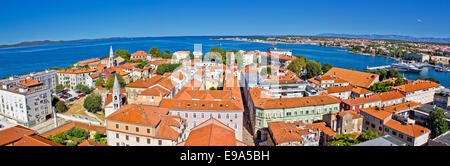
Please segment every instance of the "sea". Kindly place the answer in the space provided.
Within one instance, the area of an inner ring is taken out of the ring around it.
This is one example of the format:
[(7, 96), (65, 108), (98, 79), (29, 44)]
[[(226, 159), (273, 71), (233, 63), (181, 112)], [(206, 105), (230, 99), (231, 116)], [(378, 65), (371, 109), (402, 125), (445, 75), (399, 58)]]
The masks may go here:
[[(212, 47), (218, 47), (222, 49), (229, 50), (233, 49), (249, 51), (258, 50), (265, 51), (269, 48), (273, 47), (292, 50), (293, 55), (301, 55), (309, 59), (317, 61), (321, 63), (329, 63), (336, 67), (351, 69), (355, 69), (359, 71), (363, 71), (368, 67), (388, 65), (396, 62), (392, 59), (375, 56), (348, 53), (345, 48), (327, 47), (321, 47), (316, 45), (300, 44), (278, 44), (274, 47), (267, 43), (262, 43), (242, 41), (220, 40), (211, 40), (211, 38), (222, 37), (224, 36), (179, 36), (175, 37), (156, 37), (134, 38), (122, 38), (98, 40), (41, 45), (20, 47), (4, 48), (0, 48), (0, 78), (4, 78), (15, 75), (21, 75), (33, 72), (42, 71), (51, 67), (65, 68), (79, 61), (94, 58), (104, 57), (109, 55), (109, 47), (112, 46), (114, 50), (120, 49), (129, 51), (131, 53), (141, 50), (148, 52), (152, 47), (156, 47), (163, 51), (168, 50), (172, 52), (183, 50), (188, 50), (192, 52), (194, 49), (194, 44), (201, 44), (204, 55)], [(443, 86), (450, 87), (450, 72), (437, 72), (432, 68), (426, 67), (419, 73), (399, 72), (408, 79), (417, 79), (418, 76), (428, 77), (432, 77), (440, 81)]]

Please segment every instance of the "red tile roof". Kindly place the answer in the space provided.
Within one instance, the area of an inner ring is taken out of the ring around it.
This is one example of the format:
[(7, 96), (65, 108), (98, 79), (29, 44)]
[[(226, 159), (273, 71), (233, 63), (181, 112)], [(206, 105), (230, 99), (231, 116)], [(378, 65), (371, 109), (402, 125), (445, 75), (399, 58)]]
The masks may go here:
[(331, 75), (341, 78), (350, 82), (350, 84), (361, 87), (367, 88), (376, 81), (377, 81), (378, 75), (376, 74), (363, 72), (345, 69), (341, 68), (333, 67), (328, 72), (324, 74), (324, 76)]
[(426, 89), (440, 86), (441, 85), (431, 81), (418, 80), (415, 82), (403, 85), (392, 87), (393, 90), (397, 90), (401, 92), (411, 92)]
[(368, 94), (373, 93), (373, 92), (364, 88), (358, 87), (354, 87), (352, 90), (352, 92), (359, 94)]
[(234, 130), (228, 126), (217, 120), (212, 118), (207, 120), (195, 127), (191, 129), (191, 131), (188, 137), (184, 143), (181, 143), (181, 145), (188, 146), (248, 146), (236, 139)]
[(39, 85), (43, 85), (43, 82), (37, 80), (31, 79), (25, 79), (25, 80), (18, 82), (18, 84), (23, 86), (30, 87)]
[(401, 93), (397, 91), (392, 91), (388, 92), (380, 93), (376, 94), (377, 95), (381, 98), (382, 101), (387, 101), (395, 99), (404, 98), (405, 96)]
[(62, 69), (58, 71), (58, 73), (73, 74), (78, 74), (87, 73), (94, 72), (97, 70), (93, 69)]
[(158, 75), (157, 76), (153, 76), (152, 78), (144, 80), (145, 79), (139, 79), (133, 82), (128, 84), (127, 86), (126, 84), (126, 87), (139, 88), (148, 88), (153, 85), (154, 85), (163, 79), (164, 78)]
[(23, 126), (17, 125), (18, 126), (11, 127), (6, 129), (0, 130), (0, 146), (2, 146), (10, 144), (15, 142), (22, 138), (24, 136), (29, 135), (33, 135), (37, 134), (37, 132)]
[(405, 123), (400, 122), (396, 120), (390, 120), (384, 125), (399, 132), (403, 133), (414, 138), (429, 132), (431, 131), (429, 129), (418, 125)]
[(324, 88), (326, 89), (328, 93), (335, 93), (346, 92), (350, 92), (353, 88), (353, 87), (349, 85), (350, 86), (337, 86)]
[(369, 95), (371, 96), (367, 96), (356, 98), (351, 98), (342, 100), (342, 102), (346, 104), (351, 106), (354, 105), (358, 105), (362, 104), (375, 102), (380, 101), (381, 101), (381, 98), (377, 95)]
[(416, 102), (410, 101), (402, 103), (400, 103), (395, 105), (383, 107), (378, 107), (362, 108), (360, 111), (368, 114), (378, 119), (383, 120), (390, 116), (396, 111), (404, 110), (409, 108), (413, 108), (416, 106), (420, 105), (421, 104)]
[(41, 136), (37, 135), (29, 136), (26, 135), (23, 137), (13, 145), (16, 146), (64, 146), (60, 144), (47, 139)]
[(319, 105), (323, 105), (339, 103), (342, 101), (338, 98), (330, 95), (312, 96), (307, 97), (285, 98), (268, 98), (264, 96), (263, 91), (268, 91), (262, 88), (253, 88), (251, 89), (250, 90), (250, 94), (253, 101), (255, 107), (263, 109), (269, 109), (288, 108), (303, 107), (308, 106)]
[(123, 122), (142, 125), (155, 126), (156, 128), (157, 124), (161, 121), (161, 115), (167, 115), (169, 111), (169, 109), (145, 105), (136, 105), (133, 104), (129, 105), (125, 105), (107, 117), (105, 118), (109, 120), (110, 120)]

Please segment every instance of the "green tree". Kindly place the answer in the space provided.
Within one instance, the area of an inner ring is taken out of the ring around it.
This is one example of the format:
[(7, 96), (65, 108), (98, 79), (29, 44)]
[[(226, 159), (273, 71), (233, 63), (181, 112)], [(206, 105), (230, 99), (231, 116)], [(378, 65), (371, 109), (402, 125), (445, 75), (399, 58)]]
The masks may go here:
[(307, 64), (306, 65), (307, 74), (307, 78), (311, 78), (319, 75), (322, 74), (322, 71), (320, 63), (316, 62), (318, 61), (308, 60)]
[(328, 63), (326, 63), (322, 65), (322, 72), (325, 73), (329, 71), (332, 67), (332, 65)]
[(141, 69), (144, 68), (147, 64), (147, 62), (140, 62), (139, 64), (134, 67)]
[(427, 121), (428, 127), (431, 131), (430, 137), (433, 138), (434, 138), (444, 133), (449, 130), (449, 127), (447, 123), (446, 122), (446, 115), (445, 115), (443, 110), (439, 108), (436, 107), (432, 112), (431, 111), (428, 117), (427, 116)]
[(397, 86), (407, 84), (408, 81), (401, 77), (397, 77), (397, 78), (394, 83), (394, 86)]
[(95, 85), (96, 87), (100, 86), (104, 86), (105, 84), (105, 82), (103, 78), (98, 78), (97, 80), (96, 78)]
[(64, 101), (58, 101), (55, 106), (55, 110), (59, 113), (65, 112), (67, 109), (67, 108)]
[(55, 91), (57, 93), (62, 93), (60, 92), (64, 91), (65, 88), (63, 84), (58, 84), (57, 86), (56, 84)]
[(52, 99), (51, 103), (52, 101), (52, 106), (55, 106), (58, 102), (59, 101), (60, 101), (58, 97), (56, 96), (52, 96), (51, 101)]
[(173, 64), (164, 64), (158, 65), (156, 73), (159, 75), (162, 75), (167, 72), (172, 72), (180, 66), (181, 66), (181, 63), (175, 63)]
[(296, 59), (289, 63), (288, 67), (287, 68), (293, 72), (297, 74), (300, 74), (306, 66), (307, 59), (303, 56), (297, 56)]
[(87, 139), (89, 135), (88, 131), (82, 128), (77, 127), (73, 127), (68, 130), (63, 132), (56, 133), (55, 136), (50, 135), (47, 138), (52, 141), (66, 146), (75, 146)]
[(351, 146), (358, 143), (360, 142), (356, 139), (356, 135), (350, 134), (336, 134), (332, 140), (327, 144), (330, 146)]
[(98, 143), (107, 144), (107, 140), (105, 136), (99, 132), (96, 132), (93, 139), (90, 140)]
[(165, 59), (172, 59), (172, 53), (168, 50), (167, 50), (163, 53), (162, 58)]
[(85, 109), (86, 109), (90, 112), (96, 113), (97, 112), (102, 110), (102, 101), (100, 96), (95, 94), (91, 94), (85, 98), (84, 103), (83, 105)]
[(218, 90), (214, 87), (210, 87), (209, 90)]
[(358, 136), (358, 141), (363, 142), (379, 137), (378, 133), (371, 131), (373, 130), (368, 130), (368, 131), (361, 133), (359, 137)]
[(117, 49), (114, 56), (117, 57), (121, 57), (126, 60), (130, 60), (131, 54), (126, 50), (122, 50), (118, 49), (118, 51)]
[(162, 53), (158, 48), (154, 47), (153, 47), (149, 50), (149, 54), (150, 54), (155, 57), (162, 57)]
[(384, 92), (386, 92), (390, 90), (390, 88), (395, 84), (393, 83), (389, 81), (390, 82), (377, 82), (370, 86), (369, 89), (370, 90), (377, 93)]
[(109, 90), (109, 89), (113, 88), (115, 77), (117, 76), (119, 82), (120, 88), (124, 88), (126, 84), (125, 81), (122, 76), (116, 73), (112, 74), (111, 74), (107, 80), (105, 86), (105, 88)]
[(77, 84), (79, 85), (76, 85), (75, 89), (82, 92), (82, 93), (87, 94), (91, 93), (94, 89), (82, 84)]

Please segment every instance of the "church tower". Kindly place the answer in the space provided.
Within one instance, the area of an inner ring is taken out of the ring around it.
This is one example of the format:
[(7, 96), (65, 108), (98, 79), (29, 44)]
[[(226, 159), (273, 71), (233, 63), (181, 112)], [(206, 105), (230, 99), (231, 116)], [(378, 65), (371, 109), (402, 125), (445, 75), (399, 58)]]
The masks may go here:
[(114, 82), (112, 95), (113, 99), (113, 112), (117, 110), (122, 107), (122, 100), (120, 88), (119, 82), (117, 78), (117, 76), (115, 76)]
[(110, 68), (115, 67), (115, 61), (113, 51), (112, 46), (110, 46), (110, 51), (109, 60), (107, 64), (107, 68)]

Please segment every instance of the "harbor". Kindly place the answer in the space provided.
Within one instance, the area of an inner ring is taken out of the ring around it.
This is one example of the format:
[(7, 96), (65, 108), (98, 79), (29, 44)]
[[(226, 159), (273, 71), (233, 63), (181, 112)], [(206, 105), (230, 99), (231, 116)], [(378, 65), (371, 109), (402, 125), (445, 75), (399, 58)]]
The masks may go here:
[(419, 73), (421, 72), (423, 68), (428, 67), (432, 68), (437, 72), (450, 72), (450, 68), (446, 66), (440, 65), (433, 65), (426, 63), (409, 62), (399, 61), (401, 62), (390, 64), (392, 65), (386, 65), (370, 67), (368, 65), (366, 69), (370, 71), (383, 70), (387, 70), (392, 69), (403, 72)]

